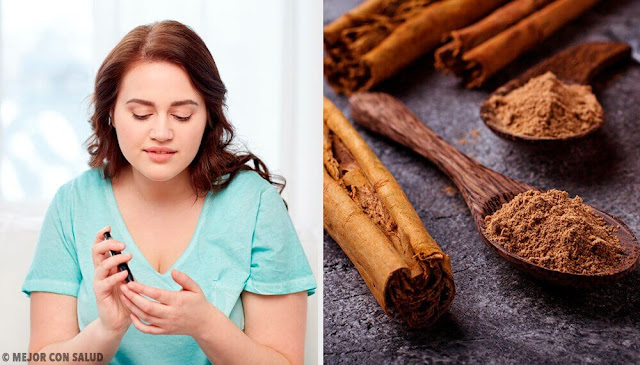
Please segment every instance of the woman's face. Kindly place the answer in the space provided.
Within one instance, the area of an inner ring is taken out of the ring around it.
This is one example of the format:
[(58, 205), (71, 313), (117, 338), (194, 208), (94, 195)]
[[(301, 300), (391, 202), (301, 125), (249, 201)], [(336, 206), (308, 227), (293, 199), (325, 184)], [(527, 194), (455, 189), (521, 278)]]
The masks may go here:
[[(175, 177), (185, 170), (196, 156), (203, 136), (207, 118), (204, 100), (192, 85), (187, 73), (180, 67), (168, 62), (139, 62), (123, 76), (113, 113), (112, 123), (116, 130), (119, 146), (124, 156), (134, 169), (152, 181), (166, 181)], [(159, 147), (167, 148), (175, 152), (168, 154), (153, 153), (148, 150)]]

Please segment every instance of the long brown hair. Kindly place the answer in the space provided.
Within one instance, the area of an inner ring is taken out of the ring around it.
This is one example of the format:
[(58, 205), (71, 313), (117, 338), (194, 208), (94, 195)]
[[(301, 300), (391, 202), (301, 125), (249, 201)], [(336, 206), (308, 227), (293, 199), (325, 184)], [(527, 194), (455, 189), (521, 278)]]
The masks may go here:
[[(217, 191), (225, 188), (240, 171), (253, 170), (277, 188), (281, 192), (285, 185), (285, 180), (281, 176), (271, 175), (263, 161), (249, 151), (241, 152), (231, 151), (234, 134), (234, 129), (225, 116), (224, 111), (227, 90), (220, 77), (215, 61), (202, 39), (189, 27), (176, 21), (164, 21), (136, 27), (123, 38), (108, 55), (97, 72), (92, 103), (94, 110), (90, 120), (93, 133), (85, 142), (90, 156), (89, 166), (95, 168), (104, 166), (104, 179), (116, 177), (121, 170), (129, 164), (120, 150), (115, 131), (109, 120), (111, 112), (114, 108), (121, 81), (126, 72), (138, 61), (155, 61), (170, 62), (177, 65), (186, 71), (194, 87), (204, 99), (207, 112), (207, 121), (199, 150), (189, 167), (191, 184), (197, 195), (210, 190)], [(253, 161), (253, 166), (246, 165)], [(228, 178), (222, 178), (228, 173)]]

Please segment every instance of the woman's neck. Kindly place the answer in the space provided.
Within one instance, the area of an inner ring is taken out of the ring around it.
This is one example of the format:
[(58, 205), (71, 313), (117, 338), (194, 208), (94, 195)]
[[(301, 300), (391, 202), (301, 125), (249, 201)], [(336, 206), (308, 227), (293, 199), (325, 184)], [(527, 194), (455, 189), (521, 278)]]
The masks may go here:
[(118, 185), (122, 188), (128, 190), (132, 195), (137, 197), (144, 203), (157, 208), (174, 208), (184, 206), (186, 200), (192, 202), (196, 201), (196, 195), (190, 183), (189, 174), (188, 170), (185, 170), (170, 180), (160, 182), (150, 180), (138, 171), (129, 166), (122, 170), (122, 172), (113, 183)]

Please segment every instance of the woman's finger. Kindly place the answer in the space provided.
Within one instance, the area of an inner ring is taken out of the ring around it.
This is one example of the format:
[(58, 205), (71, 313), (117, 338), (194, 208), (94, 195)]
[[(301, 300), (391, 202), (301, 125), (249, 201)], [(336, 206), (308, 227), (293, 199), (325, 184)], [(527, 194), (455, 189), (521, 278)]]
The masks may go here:
[(146, 313), (156, 317), (165, 317), (166, 311), (166, 305), (152, 301), (143, 297), (139, 294), (133, 291), (126, 286), (128, 285), (122, 285), (121, 288), (122, 291), (129, 300), (136, 306)]
[(97, 232), (94, 243), (95, 244), (104, 240), (104, 233), (112, 231), (110, 226), (107, 226)]
[(161, 320), (160, 318), (151, 315), (143, 311), (129, 300), (125, 294), (121, 294), (121, 300), (124, 305), (130, 310), (130, 312), (134, 314), (139, 318), (143, 320), (152, 324), (159, 324)]
[(177, 270), (173, 269), (171, 273), (173, 278), (175, 282), (179, 284), (183, 289), (194, 292), (201, 292), (200, 286), (191, 278), (185, 273)]
[(163, 334), (165, 333), (164, 329), (161, 328), (156, 326), (151, 325), (147, 325), (141, 322), (139, 318), (135, 315), (134, 314), (130, 314), (130, 316), (135, 327), (139, 330), (144, 333), (153, 334)]
[(115, 286), (119, 283), (124, 281), (127, 276), (128, 272), (127, 270), (124, 270), (111, 275), (108, 278), (104, 280), (105, 284), (110, 288)]
[(130, 253), (123, 253), (121, 254), (115, 255), (104, 260), (103, 260), (95, 270), (95, 280), (103, 280), (108, 277), (111, 270), (119, 265), (128, 261), (133, 257)]
[(100, 280), (94, 280), (94, 291), (97, 293), (107, 293), (112, 291), (119, 283), (123, 283), (127, 275), (127, 270), (120, 272), (116, 271), (110, 274), (108, 278)]
[(127, 284), (127, 288), (131, 289), (133, 291), (151, 298), (161, 303), (166, 304), (171, 304), (176, 292), (157, 288), (148, 286), (141, 283), (133, 281)]
[(102, 262), (110, 257), (109, 250), (118, 251), (122, 251), (126, 246), (125, 244), (119, 241), (113, 239), (109, 239), (96, 243), (92, 247), (92, 256), (94, 264), (94, 267), (98, 267)]
[(100, 257), (104, 255), (102, 255), (94, 253), (94, 249), (95, 245), (103, 241), (104, 241), (104, 233), (106, 232), (110, 232), (111, 230), (111, 226), (107, 226), (105, 227), (99, 231), (97, 233), (94, 240), (94, 244), (92, 246), (92, 256), (95, 268), (98, 265), (100, 260), (97, 263), (97, 259), (103, 259), (107, 257)]

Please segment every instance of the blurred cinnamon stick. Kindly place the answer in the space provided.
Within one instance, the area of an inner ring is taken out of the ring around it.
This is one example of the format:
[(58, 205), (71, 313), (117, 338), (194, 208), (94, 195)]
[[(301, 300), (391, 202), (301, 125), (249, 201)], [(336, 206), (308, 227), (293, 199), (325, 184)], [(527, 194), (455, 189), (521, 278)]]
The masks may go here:
[(461, 78), (466, 87), (480, 87), (493, 75), (524, 53), (540, 43), (564, 25), (573, 20), (596, 4), (600, 0), (559, 0), (551, 1), (516, 0), (498, 9), (481, 21), (469, 27), (452, 32), (449, 37), (452, 41), (438, 49), (435, 54), (436, 62), (436, 68), (446, 73), (452, 73)]
[(508, 28), (517, 22), (543, 7), (554, 0), (514, 0), (499, 8), (489, 15), (471, 26), (457, 30), (452, 31), (445, 39), (446, 44), (438, 49), (435, 53), (435, 65), (437, 69), (446, 73), (460, 73), (464, 68), (463, 53), (475, 47)]
[(508, 0), (367, 0), (356, 8), (338, 18), (324, 28), (324, 42), (327, 56), (324, 62), (324, 72), (329, 84), (336, 92), (348, 94), (357, 91), (363, 91), (386, 79), (408, 65), (422, 55), (436, 48), (446, 33), (452, 30), (461, 28), (474, 22)]
[(392, 317), (401, 317), (410, 327), (419, 328), (431, 325), (447, 310), (454, 296), (455, 290), (449, 256), (444, 253), (426, 230), (416, 212), (397, 182), (339, 110), (325, 97), (324, 104), (324, 154), (324, 228), (340, 246), (358, 270), (381, 307)]

